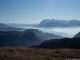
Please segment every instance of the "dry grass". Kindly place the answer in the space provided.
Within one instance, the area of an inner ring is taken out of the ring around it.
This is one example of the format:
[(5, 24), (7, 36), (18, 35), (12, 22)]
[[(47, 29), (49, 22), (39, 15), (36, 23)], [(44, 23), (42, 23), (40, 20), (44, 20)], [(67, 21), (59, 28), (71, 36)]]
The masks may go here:
[(80, 49), (56, 49), (52, 50), (48, 49), (43, 49), (29, 48), (14, 48), (6, 47), (4, 48), (0, 48), (0, 60), (66, 60), (66, 58), (69, 59), (73, 58), (80, 59)]

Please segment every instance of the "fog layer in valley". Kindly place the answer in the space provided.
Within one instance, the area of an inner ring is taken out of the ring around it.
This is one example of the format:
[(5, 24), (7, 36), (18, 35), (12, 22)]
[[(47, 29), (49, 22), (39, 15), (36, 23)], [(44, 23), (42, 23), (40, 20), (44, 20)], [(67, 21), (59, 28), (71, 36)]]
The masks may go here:
[(80, 32), (80, 27), (58, 27), (48, 28), (36, 27), (19, 27), (19, 28), (32, 29), (37, 29), (41, 31), (51, 33), (59, 35), (65, 37), (70, 37), (71, 38), (72, 37), (79, 32)]

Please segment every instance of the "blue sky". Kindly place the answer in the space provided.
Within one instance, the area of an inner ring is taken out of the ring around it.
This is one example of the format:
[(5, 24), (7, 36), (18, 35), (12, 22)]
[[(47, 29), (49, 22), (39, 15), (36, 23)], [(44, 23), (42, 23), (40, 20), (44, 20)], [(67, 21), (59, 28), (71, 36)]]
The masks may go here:
[(46, 19), (52, 19), (52, 18), (56, 19), (60, 19), (61, 20), (62, 19), (67, 20), (76, 19), (80, 20), (80, 0), (0, 0), (0, 23), (39, 23), (41, 20)]

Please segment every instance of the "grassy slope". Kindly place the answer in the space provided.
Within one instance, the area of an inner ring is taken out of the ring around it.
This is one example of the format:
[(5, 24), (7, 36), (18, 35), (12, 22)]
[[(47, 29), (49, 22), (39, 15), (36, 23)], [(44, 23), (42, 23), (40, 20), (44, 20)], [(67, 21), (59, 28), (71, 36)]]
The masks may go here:
[(29, 48), (14, 48), (7, 47), (3, 48), (0, 48), (0, 60), (66, 60), (67, 57), (68, 59), (71, 58), (75, 58), (80, 59), (80, 49), (56, 49), (52, 50), (48, 49), (43, 49)]

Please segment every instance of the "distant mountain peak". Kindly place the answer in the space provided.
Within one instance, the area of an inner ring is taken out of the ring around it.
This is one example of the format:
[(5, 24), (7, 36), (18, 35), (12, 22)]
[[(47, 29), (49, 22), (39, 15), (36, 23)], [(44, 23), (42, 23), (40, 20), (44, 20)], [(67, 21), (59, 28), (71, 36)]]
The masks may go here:
[(0, 23), (0, 28), (8, 28), (9, 26), (2, 23)]
[(80, 20), (61, 20), (57, 19), (59, 20), (53, 19), (44, 19), (39, 23), (38, 27), (61, 27), (74, 26), (80, 26)]

